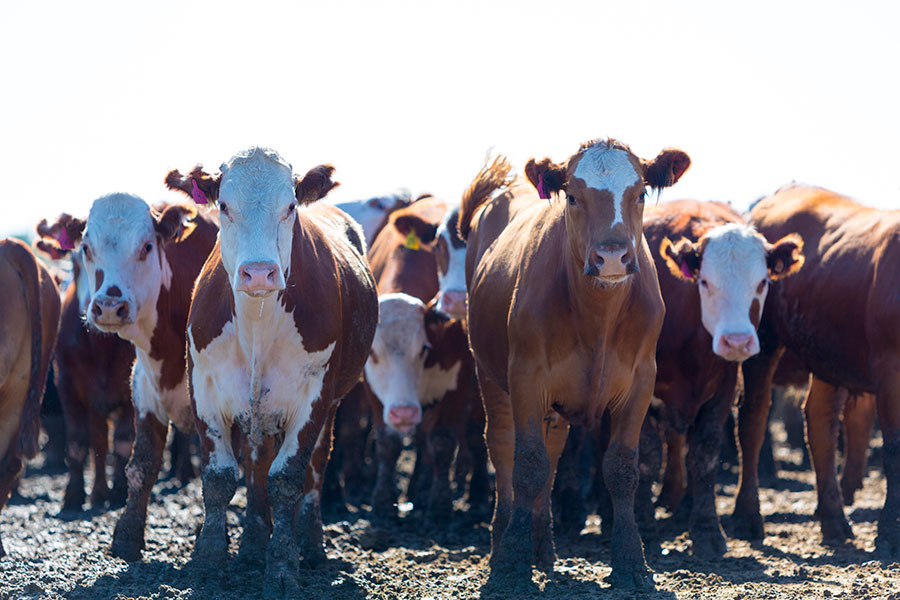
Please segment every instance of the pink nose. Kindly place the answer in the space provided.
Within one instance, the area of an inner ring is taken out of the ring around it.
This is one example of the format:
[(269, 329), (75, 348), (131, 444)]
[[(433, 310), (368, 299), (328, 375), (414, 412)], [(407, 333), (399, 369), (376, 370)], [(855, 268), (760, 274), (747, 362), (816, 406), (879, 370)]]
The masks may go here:
[(124, 301), (117, 297), (101, 296), (96, 296), (91, 305), (91, 318), (94, 323), (99, 326), (108, 325), (120, 325), (132, 322), (130, 315), (130, 306), (128, 302)]
[(467, 295), (465, 290), (448, 290), (441, 293), (439, 309), (456, 319), (464, 319), (466, 316), (466, 297)]
[(420, 408), (418, 406), (402, 405), (389, 408), (388, 422), (390, 426), (404, 433), (408, 432), (416, 425), (420, 422), (421, 416)]
[(720, 337), (716, 353), (729, 360), (744, 360), (756, 353), (753, 335), (747, 334), (725, 334)]
[(585, 275), (604, 277), (620, 277), (635, 272), (633, 253), (630, 246), (625, 244), (611, 243), (597, 246), (591, 252), (585, 267)]
[(252, 292), (277, 291), (282, 289), (276, 277), (278, 267), (275, 263), (267, 262), (253, 262), (241, 265), (239, 269), (239, 282), (237, 291)]

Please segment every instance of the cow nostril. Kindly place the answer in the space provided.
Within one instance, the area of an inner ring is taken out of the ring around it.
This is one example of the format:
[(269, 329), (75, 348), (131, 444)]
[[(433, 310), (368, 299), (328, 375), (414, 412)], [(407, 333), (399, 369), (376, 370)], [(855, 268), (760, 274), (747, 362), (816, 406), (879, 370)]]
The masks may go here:
[(94, 303), (92, 307), (92, 311), (93, 315), (98, 317), (102, 315), (102, 310), (100, 306), (96, 303)]
[(127, 304), (122, 304), (118, 309), (115, 314), (120, 318), (125, 319), (128, 315), (128, 308)]

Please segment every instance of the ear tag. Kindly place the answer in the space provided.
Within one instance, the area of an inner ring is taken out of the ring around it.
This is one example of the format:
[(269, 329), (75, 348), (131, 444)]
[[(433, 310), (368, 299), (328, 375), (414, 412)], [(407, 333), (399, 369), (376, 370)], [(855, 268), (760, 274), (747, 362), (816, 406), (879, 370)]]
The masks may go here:
[(207, 204), (208, 202), (207, 198), (204, 192), (197, 186), (196, 180), (192, 179), (192, 197), (196, 204)]
[(692, 279), (695, 277), (694, 276), (691, 272), (686, 262), (682, 262), (681, 267), (682, 274), (688, 279)]
[(69, 237), (65, 227), (61, 227), (58, 239), (59, 245), (62, 250), (74, 250), (74, 245)]
[(543, 174), (541, 172), (538, 177), (538, 184), (537, 189), (540, 199), (549, 199), (549, 193), (548, 195), (544, 188), (543, 178)]
[(420, 240), (416, 233), (414, 229), (411, 229), (407, 235), (404, 242), (404, 246), (409, 249), (417, 251), (420, 249)]

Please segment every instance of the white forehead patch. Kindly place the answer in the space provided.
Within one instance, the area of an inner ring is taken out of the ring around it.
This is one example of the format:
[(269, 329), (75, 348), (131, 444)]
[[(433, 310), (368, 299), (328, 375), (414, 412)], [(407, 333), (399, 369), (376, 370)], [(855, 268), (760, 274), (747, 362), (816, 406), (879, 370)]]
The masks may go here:
[(222, 176), (220, 196), (227, 196), (228, 200), (255, 203), (260, 203), (265, 200), (276, 198), (284, 194), (293, 195), (292, 167), (274, 150), (257, 147), (253, 147), (236, 155), (220, 167)]
[(749, 284), (755, 285), (759, 279), (766, 275), (766, 250), (761, 236), (752, 226), (730, 223), (712, 229), (705, 234), (709, 240), (703, 252), (700, 271), (707, 277), (716, 279), (718, 284), (737, 279), (746, 279)]
[(90, 210), (84, 237), (90, 240), (95, 246), (99, 244), (110, 249), (120, 250), (129, 257), (143, 241), (145, 237), (151, 236), (155, 233), (149, 205), (139, 197), (125, 193), (113, 193), (95, 200)]
[(623, 222), (622, 200), (626, 190), (640, 181), (640, 177), (630, 161), (628, 153), (620, 149), (608, 147), (606, 144), (600, 143), (584, 151), (577, 165), (574, 176), (583, 180), (588, 187), (598, 190), (609, 190), (612, 194), (615, 211), (612, 226)]

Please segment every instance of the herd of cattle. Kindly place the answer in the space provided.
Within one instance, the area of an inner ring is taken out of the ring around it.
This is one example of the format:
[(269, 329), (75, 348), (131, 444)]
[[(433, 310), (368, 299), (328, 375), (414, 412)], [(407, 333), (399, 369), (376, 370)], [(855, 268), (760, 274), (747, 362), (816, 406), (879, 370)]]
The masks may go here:
[[(532, 566), (553, 567), (553, 524), (579, 530), (584, 523), (583, 454), (589, 451), (604, 530), (611, 534), (611, 583), (628, 588), (652, 588), (641, 539), (653, 537), (653, 486), (665, 461), (665, 486), (658, 502), (671, 505), (690, 498), (689, 532), (694, 554), (717, 557), (727, 550), (715, 503), (715, 480), (727, 417), (739, 397), (738, 434), (742, 460), (733, 534), (762, 538), (757, 467), (774, 383), (811, 381), (805, 407), (823, 537), (842, 540), (853, 535), (843, 511), (859, 482), (836, 483), (837, 424), (848, 397), (867, 399), (853, 404), (860, 427), (848, 428), (849, 448), (865, 453), (876, 407), (883, 435), (887, 495), (879, 523), (877, 549), (894, 558), (900, 550), (900, 212), (870, 209), (824, 189), (791, 184), (755, 204), (746, 219), (724, 203), (682, 201), (645, 206), (648, 195), (675, 184), (691, 164), (687, 153), (671, 148), (646, 161), (615, 140), (593, 140), (562, 163), (529, 160), (518, 179), (505, 157), (489, 159), (457, 203), (401, 195), (343, 204), (320, 202), (335, 185), (332, 165), (320, 165), (299, 177), (277, 152), (257, 147), (235, 155), (211, 175), (198, 165), (186, 175), (171, 170), (164, 182), (194, 202), (151, 206), (135, 195), (116, 193), (95, 200), (85, 220), (67, 215), (38, 225), (38, 253), (73, 261), (73, 281), (60, 299), (55, 280), (27, 245), (12, 239), (0, 242), (0, 502), (5, 502), (25, 459), (37, 453), (41, 397), (52, 358), (68, 430), (66, 457), (70, 473), (63, 509), (80, 510), (85, 502), (84, 469), (90, 447), (97, 468), (90, 503), (125, 507), (115, 529), (111, 552), (129, 561), (140, 560), (150, 493), (160, 471), (169, 424), (199, 437), (205, 515), (191, 561), (199, 569), (220, 569), (229, 556), (226, 511), (243, 473), (248, 495), (238, 560), (264, 570), (266, 594), (294, 596), (301, 588), (299, 561), (323, 561), (322, 493), (369, 505), (374, 518), (391, 518), (397, 509), (396, 466), (405, 435), (413, 434), (418, 455), (410, 492), (438, 524), (452, 515), (451, 478), (467, 486), (472, 507), (489, 506), (488, 455), (496, 473), (491, 538), (491, 570), (510, 581), (530, 580)], [(104, 472), (113, 418), (115, 470), (110, 491)], [(373, 432), (375, 477), (367, 477), (364, 464), (369, 432)]]

